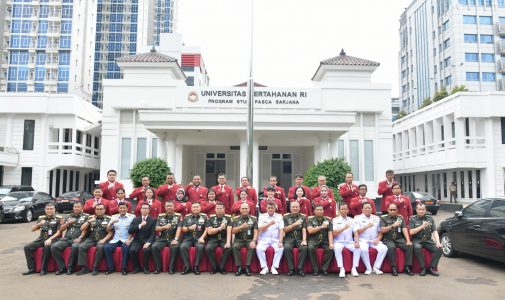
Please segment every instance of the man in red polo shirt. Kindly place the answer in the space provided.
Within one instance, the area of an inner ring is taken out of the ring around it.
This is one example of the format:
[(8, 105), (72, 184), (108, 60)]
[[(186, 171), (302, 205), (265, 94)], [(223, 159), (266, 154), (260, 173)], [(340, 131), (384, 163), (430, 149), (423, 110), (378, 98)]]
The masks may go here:
[(116, 193), (118, 188), (124, 188), (123, 184), (119, 182), (116, 181), (117, 173), (115, 170), (109, 170), (107, 173), (107, 178), (108, 180), (99, 184), (100, 187), (102, 191), (102, 197), (106, 199), (113, 200), (117, 199), (116, 198)]
[(130, 201), (125, 200), (125, 196), (126, 196), (124, 188), (118, 188), (116, 192), (116, 199), (112, 200), (109, 200), (108, 209), (111, 216), (119, 213), (119, 204), (124, 203), (122, 202), (126, 203), (127, 207), (127, 212), (130, 213), (132, 212), (132, 206)]
[(386, 198), (393, 195), (392, 188), (393, 184), (398, 182), (394, 181), (394, 171), (392, 170), (387, 170), (386, 173), (386, 180), (382, 181), (378, 183), (378, 195), (382, 195), (381, 206), (381, 211), (383, 214), (387, 214)]
[(235, 193), (237, 197), (237, 199), (240, 199), (240, 194), (241, 190), (245, 189), (247, 192), (247, 200), (253, 203), (254, 207), (256, 207), (258, 202), (258, 198), (256, 190), (252, 187), (250, 185), (249, 178), (245, 176), (241, 178), (241, 186), (237, 187)]
[[(397, 207), (397, 214), (401, 215), (406, 220), (410, 220), (410, 218), (413, 214), (413, 210), (411, 204), (410, 198), (408, 196), (402, 195), (401, 190), (401, 185), (398, 183), (394, 183), (392, 186), (392, 191), (393, 195), (386, 197), (386, 207), (389, 207), (390, 204), (395, 204)], [(408, 228), (410, 224), (406, 223), (406, 225)]]
[(352, 199), (351, 201), (350, 210), (350, 214), (354, 217), (359, 215), (362, 214), (362, 208), (364, 203), (370, 203), (372, 208), (372, 214), (376, 215), (376, 209), (374, 201), (366, 196), (367, 192), (367, 187), (365, 184), (361, 184), (358, 186), (358, 190), (359, 196)]
[[(274, 197), (280, 201), (282, 205), (282, 211), (286, 211), (286, 199), (285, 190), (281, 187), (277, 185), (278, 181), (276, 176), (271, 176), (269, 180), (270, 184), (269, 186), (274, 187)], [(268, 186), (263, 188), (263, 194), (266, 199), (267, 195), (267, 190)]]
[[(314, 199), (318, 197), (320, 197), (320, 190), (322, 186), (327, 186), (327, 180), (325, 176), (321, 175), (319, 176), (318, 177), (318, 186), (312, 188), (311, 193), (311, 198)], [(327, 187), (328, 189), (328, 197), (329, 197), (335, 200), (333, 191), (331, 188)]]
[(173, 201), (176, 200), (176, 195), (177, 191), (181, 186), (175, 182), (175, 177), (173, 173), (168, 173), (166, 177), (166, 184), (160, 186), (157, 190), (157, 195), (158, 197), (162, 197), (161, 201), (162, 205), (163, 208), (165, 203), (165, 202), (169, 200)]
[(339, 193), (341, 197), (343, 202), (347, 203), (348, 207), (350, 207), (351, 202), (352, 198), (354, 198), (358, 196), (358, 186), (354, 184), (353, 183), (353, 174), (348, 172), (345, 176), (345, 182), (340, 185), (339, 188)]
[(185, 190), (187, 197), (187, 202), (189, 202), (189, 209), (188, 213), (192, 212), (191, 211), (191, 203), (196, 202), (202, 202), (206, 200), (206, 197), (208, 190), (206, 187), (201, 186), (201, 179), (200, 175), (194, 175), (192, 182), (190, 182), (188, 186), (186, 186)]
[(225, 212), (226, 214), (230, 214), (234, 201), (233, 189), (230, 186), (226, 185), (226, 177), (224, 173), (220, 173), (219, 175), (218, 173), (218, 185), (213, 186), (212, 188), (216, 193), (217, 201), (223, 203), (225, 207)]
[(109, 201), (102, 196), (102, 191), (101, 187), (97, 185), (97, 186), (94, 187), (93, 192), (94, 198), (88, 199), (85, 203), (83, 210), (86, 213), (91, 215), (95, 215), (95, 209), (96, 205), (101, 204), (103, 204), (105, 209), (106, 209), (106, 214), (110, 215), (108, 207), (109, 207)]
[[(134, 199), (135, 198), (137, 199), (137, 203), (139, 203), (144, 200), (146, 187), (147, 188), (150, 187), (150, 180), (148, 176), (143, 176), (142, 179), (142, 186), (135, 189), (133, 191), (129, 196), (130, 201)], [(154, 198), (156, 198), (156, 194), (155, 193)]]

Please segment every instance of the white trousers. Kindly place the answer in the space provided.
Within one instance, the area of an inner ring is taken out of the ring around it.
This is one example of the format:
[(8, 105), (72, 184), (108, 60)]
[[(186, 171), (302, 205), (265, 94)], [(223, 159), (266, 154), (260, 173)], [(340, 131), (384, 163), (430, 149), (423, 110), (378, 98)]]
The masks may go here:
[(261, 268), (267, 267), (266, 255), (265, 252), (267, 248), (271, 246), (275, 251), (272, 267), (279, 268), (280, 261), (283, 255), (283, 248), (279, 248), (279, 240), (275, 239), (266, 239), (264, 240), (259, 240), (256, 249), (257, 256), (261, 266)]
[(360, 251), (361, 257), (365, 265), (367, 270), (371, 269), (369, 254), (369, 247), (371, 247), (377, 250), (378, 254), (376, 260), (374, 264), (374, 268), (379, 269), (381, 268), (383, 261), (385, 258), (387, 254), (387, 248), (380, 240), (377, 245), (373, 245), (372, 241), (365, 240), (361, 240), (359, 241), (360, 247)]
[(353, 267), (358, 267), (359, 263), (360, 253), (360, 248), (355, 248), (354, 243), (342, 242), (334, 242), (334, 247), (335, 259), (336, 257), (338, 267), (343, 267), (343, 261), (342, 252), (345, 247), (353, 253)]

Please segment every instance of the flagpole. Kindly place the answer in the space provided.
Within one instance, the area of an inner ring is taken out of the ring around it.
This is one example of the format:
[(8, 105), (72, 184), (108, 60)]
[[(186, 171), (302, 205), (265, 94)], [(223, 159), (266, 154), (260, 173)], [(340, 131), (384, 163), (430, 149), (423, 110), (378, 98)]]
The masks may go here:
[(246, 137), (247, 135), (247, 174), (252, 186), (253, 182), (253, 167), (254, 145), (254, 90), (253, 67), (253, 40), (254, 18), (254, 0), (251, 0), (251, 21), (250, 44), (250, 57), (249, 76), (248, 85), (247, 83), (248, 91), (247, 132)]

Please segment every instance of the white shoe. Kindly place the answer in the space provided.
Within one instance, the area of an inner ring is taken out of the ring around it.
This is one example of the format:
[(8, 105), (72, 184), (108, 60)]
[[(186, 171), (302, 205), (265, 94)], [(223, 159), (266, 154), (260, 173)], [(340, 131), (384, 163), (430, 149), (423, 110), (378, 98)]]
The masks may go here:
[(272, 266), (270, 271), (272, 271), (270, 272), (274, 275), (278, 275), (278, 272), (276, 268)]
[(355, 267), (353, 267), (351, 271), (352, 276), (354, 277), (358, 277), (359, 275)]
[(267, 274), (269, 270), (268, 271), (268, 267), (265, 267), (261, 270), (260, 275), (264, 275)]
[(374, 273), (378, 275), (382, 275), (383, 273), (381, 270), (375, 267), (374, 266), (373, 271)]
[(344, 268), (340, 268), (339, 278), (340, 277), (341, 278), (345, 278), (345, 269)]
[(370, 275), (372, 273), (372, 269), (368, 269), (363, 273), (366, 275)]

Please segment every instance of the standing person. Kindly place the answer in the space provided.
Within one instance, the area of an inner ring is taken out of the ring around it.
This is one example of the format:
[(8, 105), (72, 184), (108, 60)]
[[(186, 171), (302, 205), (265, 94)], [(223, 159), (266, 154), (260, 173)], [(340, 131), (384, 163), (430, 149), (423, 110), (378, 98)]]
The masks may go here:
[(201, 206), (199, 202), (194, 202), (191, 207), (192, 213), (185, 216), (182, 225), (183, 241), (180, 247), (180, 254), (184, 264), (184, 268), (182, 275), (188, 274), (191, 272), (189, 256), (189, 250), (192, 245), (196, 248), (196, 254), (193, 272), (198, 276), (200, 273), (199, 267), (204, 251), (204, 246), (207, 233), (205, 225), (206, 221), (208, 218), (206, 214), (201, 213)]
[(155, 198), (155, 192), (154, 188), (148, 186), (145, 190), (143, 200), (142, 200), (138, 202), (135, 211), (135, 215), (140, 217), (141, 213), (141, 208), (143, 204), (148, 204), (150, 208), (150, 212), (149, 213), (151, 217), (155, 220), (156, 220), (158, 216), (162, 211), (161, 202)]
[(329, 218), (332, 219), (336, 216), (336, 203), (334, 199), (335, 198), (330, 197), (329, 192), (330, 191), (332, 190), (328, 188), (329, 187), (322, 185), (324, 186), (321, 186), (319, 191), (321, 196), (314, 198), (313, 197), (313, 201), (314, 205), (322, 205), (324, 211), (323, 215)]
[(351, 203), (351, 199), (357, 197), (358, 195), (358, 186), (354, 184), (353, 183), (353, 174), (348, 172), (345, 176), (345, 182), (339, 185), (339, 193), (341, 197), (343, 202), (345, 202), (349, 207)]
[[(392, 186), (393, 195), (386, 198), (386, 205), (389, 207), (390, 204), (395, 204), (398, 210), (397, 213), (402, 216), (404, 221), (407, 222), (413, 214), (410, 198), (408, 196), (402, 195), (401, 186), (399, 183), (394, 183)], [(407, 228), (410, 224), (406, 224)]]
[[(235, 217), (232, 221), (232, 232), (235, 236), (232, 248), (232, 253), (237, 269), (234, 275), (239, 276), (244, 273), (248, 276), (251, 276), (251, 272), (250, 267), (257, 243), (258, 233), (258, 223), (256, 217), (249, 215), (249, 206), (246, 204), (241, 204), (240, 211), (240, 215)], [(245, 270), (242, 269), (242, 263), (241, 250), (243, 247), (247, 247), (247, 255), (245, 265)]]
[(200, 203), (204, 201), (205, 201), (208, 190), (205, 186), (201, 186), (201, 179), (200, 175), (194, 175), (193, 178), (192, 182), (191, 182), (186, 186), (185, 190), (188, 204), (187, 205), (187, 214), (191, 213), (191, 204), (195, 202), (199, 202)]
[[(354, 230), (355, 241), (359, 241), (360, 253), (361, 258), (366, 268), (365, 274), (369, 275), (373, 272), (378, 275), (384, 274), (380, 269), (388, 250), (386, 246), (381, 242), (382, 236), (380, 225), (380, 218), (374, 214), (372, 214), (372, 202), (365, 202), (362, 206), (362, 214), (355, 217)], [(376, 249), (378, 253), (374, 264), (373, 269), (370, 263), (369, 252), (369, 247)]]
[(405, 253), (405, 273), (411, 276), (413, 275), (411, 268), (412, 264), (412, 254), (413, 250), (412, 243), (410, 240), (410, 236), (403, 218), (401, 215), (397, 214), (398, 210), (396, 204), (389, 204), (388, 209), (388, 214), (383, 216), (382, 216), (380, 224), (383, 235), (383, 241), (388, 249), (388, 258), (392, 268), (392, 276), (398, 276), (397, 268), (396, 249), (397, 247), (402, 249)]
[(78, 251), (78, 265), (82, 269), (75, 275), (83, 275), (89, 272), (87, 265), (87, 253), (90, 248), (95, 246), (96, 250), (95, 259), (93, 265), (92, 275), (98, 275), (98, 266), (103, 256), (103, 251), (105, 244), (112, 236), (112, 232), (107, 232), (107, 226), (110, 221), (110, 216), (105, 215), (105, 205), (101, 203), (95, 206), (95, 214), (89, 217), (86, 222), (82, 225), (81, 229), (84, 233), (89, 231), (88, 237), (80, 243)]
[(128, 233), (134, 236), (134, 237), (130, 245), (130, 252), (129, 254), (132, 259), (134, 267), (134, 271), (131, 273), (135, 274), (139, 272), (140, 268), (138, 255), (142, 247), (143, 249), (143, 268), (145, 274), (150, 274), (148, 265), (151, 254), (151, 245), (154, 243), (156, 219), (150, 215), (151, 207), (145, 202), (141, 207), (141, 215), (134, 218), (129, 227)]
[[(226, 272), (225, 266), (231, 250), (231, 227), (232, 223), (230, 215), (225, 214), (224, 204), (219, 201), (216, 205), (216, 214), (210, 215), (206, 222), (206, 226), (208, 238), (207, 244), (205, 247), (205, 251), (210, 262), (211, 266), (211, 275), (219, 272), (224, 275)], [(215, 254), (215, 249), (220, 246), (223, 250), (219, 266), (218, 266)]]
[(305, 191), (302, 187), (298, 187), (295, 191), (295, 198), (290, 200), (290, 203), (296, 202), (299, 203), (300, 207), (300, 212), (308, 216), (312, 215), (312, 205), (310, 200), (305, 197)]
[[(426, 214), (426, 205), (421, 203), (416, 206), (417, 215), (410, 218), (410, 235), (412, 236), (414, 253), (418, 261), (421, 268), (420, 276), (424, 276), (428, 273), (434, 276), (439, 276), (439, 274), (436, 270), (442, 254), (442, 247), (436, 227), (434, 219), (430, 216)], [(432, 257), (428, 268), (426, 268), (423, 251), (422, 252), (423, 247), (432, 253)]]
[(279, 266), (283, 253), (283, 242), (284, 234), (283, 230), (284, 226), (282, 215), (275, 213), (275, 204), (270, 202), (267, 206), (267, 213), (260, 215), (258, 221), (259, 236), (256, 251), (262, 269), (260, 273), (262, 276), (269, 272), (267, 264), (265, 251), (268, 247), (272, 247), (275, 252), (272, 265), (270, 271), (273, 275), (278, 275), (277, 269)]
[(219, 201), (216, 201), (216, 192), (212, 189), (211, 188), (208, 192), (206, 197), (207, 199), (201, 203), (201, 212), (207, 214), (207, 216), (209, 216), (216, 213), (216, 205)]
[(277, 198), (275, 198), (275, 187), (271, 186), (267, 188), (267, 197), (261, 201), (260, 206), (260, 212), (262, 213), (266, 213), (266, 208), (268, 203), (274, 203), (276, 206), (276, 212), (283, 214), (284, 212), (281, 200)]
[[(134, 189), (133, 191), (129, 196), (129, 198), (130, 200), (137, 199), (137, 203), (139, 203), (143, 200), (144, 200), (146, 188), (150, 187), (150, 180), (149, 176), (143, 176), (141, 180), (141, 186)], [(156, 198), (156, 195), (154, 195), (153, 198)]]
[[(59, 240), (51, 245), (51, 253), (58, 266), (58, 269), (55, 275), (61, 275), (66, 271), (68, 275), (73, 274), (73, 268), (76, 262), (77, 258), (79, 244), (84, 238), (86, 232), (81, 232), (81, 227), (87, 220), (90, 215), (83, 213), (83, 207), (81, 202), (75, 202), (73, 206), (73, 212), (65, 217), (59, 230), (63, 237)], [(62, 253), (65, 248), (72, 247), (68, 261), (68, 268), (66, 268)]]
[(178, 190), (181, 186), (175, 182), (175, 177), (173, 173), (168, 173), (166, 176), (166, 184), (160, 186), (157, 190), (157, 195), (163, 199), (161, 201), (162, 207), (165, 207), (165, 202), (176, 199), (176, 194)]
[(165, 204), (165, 213), (159, 215), (156, 224), (155, 230), (157, 237), (152, 247), (152, 254), (155, 266), (155, 274), (158, 274), (163, 271), (162, 265), (161, 252), (163, 248), (167, 246), (170, 247), (170, 253), (169, 274), (175, 274), (175, 265), (178, 253), (179, 253), (179, 241), (181, 234), (182, 222), (182, 218), (181, 214), (175, 212), (175, 203), (169, 199)]
[(320, 273), (316, 255), (317, 248), (322, 248), (324, 251), (324, 256), (321, 268), (324, 276), (328, 275), (327, 271), (332, 259), (333, 241), (332, 231), (333, 231), (331, 219), (326, 217), (323, 215), (324, 211), (322, 205), (317, 205), (314, 210), (314, 216), (309, 217), (308, 220), (307, 231), (309, 235), (308, 242), (308, 253), (313, 269), (313, 275), (317, 277)]
[(107, 172), (107, 181), (100, 183), (99, 185), (102, 191), (103, 197), (106, 199), (111, 200), (115, 200), (116, 198), (116, 193), (117, 189), (122, 188), (124, 188), (123, 184), (117, 181), (117, 172), (114, 170), (110, 170), (108, 171)]
[(310, 201), (313, 199), (311, 195), (311, 189), (307, 186), (303, 185), (303, 179), (304, 181), (303, 175), (299, 174), (295, 176), (295, 185), (289, 188), (288, 193), (288, 198), (291, 202), (291, 200), (296, 198), (296, 189), (302, 187), (305, 193), (305, 197)]
[(367, 192), (367, 186), (364, 184), (360, 184), (358, 187), (358, 192), (359, 196), (354, 198), (351, 200), (350, 209), (350, 214), (353, 216), (357, 216), (361, 214), (362, 214), (362, 207), (364, 203), (370, 203), (372, 207), (372, 214), (376, 215), (376, 209), (374, 201), (366, 196)]
[(282, 211), (286, 211), (286, 196), (285, 191), (282, 187), (278, 186), (278, 180), (276, 176), (270, 176), (269, 181), (270, 185), (263, 188), (263, 195), (268, 195), (268, 190), (269, 186), (274, 188), (274, 192), (273, 197), (279, 200), (281, 204), (280, 210)]
[(456, 202), (457, 204), (457, 186), (455, 182), (451, 182), (450, 186), (449, 184), (450, 198), (450, 203), (453, 203), (453, 199), (455, 204)]
[(237, 186), (235, 193), (238, 199), (241, 199), (240, 194), (241, 190), (245, 189), (247, 194), (247, 200), (253, 203), (254, 207), (256, 207), (258, 203), (258, 196), (256, 190), (252, 187), (251, 187), (249, 178), (245, 176), (244, 175), (241, 179), (241, 184), (238, 188)]
[(38, 222), (30, 229), (33, 232), (40, 230), (40, 235), (36, 240), (26, 245), (24, 249), (28, 271), (24, 272), (23, 275), (27, 275), (35, 273), (35, 262), (34, 253), (37, 248), (43, 247), (42, 266), (40, 273), (40, 275), (47, 275), (47, 266), (51, 253), (50, 248), (53, 241), (56, 241), (61, 234), (60, 229), (62, 218), (56, 215), (55, 210), (55, 206), (52, 202), (45, 205), (45, 215), (39, 217)]
[(332, 220), (334, 253), (340, 270), (339, 277), (345, 278), (345, 270), (343, 264), (342, 252), (345, 247), (353, 253), (353, 263), (351, 273), (355, 277), (359, 276), (357, 269), (359, 264), (360, 252), (360, 246), (358, 240), (354, 241), (353, 238), (353, 233), (354, 219), (348, 216), (348, 206), (346, 203), (342, 202), (339, 206), (340, 215), (336, 217)]
[(256, 207), (253, 203), (248, 200), (248, 195), (249, 197), (248, 191), (245, 189), (244, 189), (240, 191), (239, 196), (239, 200), (236, 201), (233, 205), (231, 210), (231, 214), (238, 215), (240, 214), (240, 208), (241, 204), (245, 203), (249, 206), (250, 210), (250, 212), (256, 212)]
[[(307, 255), (307, 216), (299, 213), (300, 209), (300, 204), (297, 202), (290, 202), (290, 213), (285, 214), (283, 219), (284, 221), (284, 228), (283, 228), (285, 235), (284, 240), (284, 256), (288, 265), (289, 271), (287, 275), (290, 276), (297, 274), (300, 276), (305, 276), (303, 269)], [(298, 248), (298, 262), (297, 269), (295, 269), (294, 262), (293, 248)]]
[(93, 193), (94, 197), (86, 201), (83, 210), (84, 212), (90, 215), (94, 215), (95, 213), (95, 209), (98, 204), (103, 204), (105, 207), (105, 214), (109, 214), (108, 210), (109, 204), (109, 203), (108, 199), (103, 198), (102, 191), (100, 187), (101, 186), (95, 186), (93, 190)]
[(332, 189), (327, 186), (327, 180), (325, 176), (321, 175), (319, 176), (318, 177), (318, 186), (314, 187), (311, 191), (311, 198), (314, 199), (318, 197), (320, 197), (320, 193), (321, 187), (326, 186), (328, 189), (328, 197), (334, 199), (334, 194)]
[(128, 262), (131, 240), (132, 242), (132, 236), (128, 233), (130, 225), (135, 217), (133, 214), (129, 214), (126, 202), (121, 202), (118, 207), (118, 214), (113, 215), (107, 227), (108, 232), (113, 232), (113, 237), (104, 247), (104, 253), (107, 263), (108, 268), (105, 274), (108, 275), (115, 272), (115, 267), (113, 254), (117, 247), (121, 247), (122, 260), (121, 271), (123, 275), (127, 274), (126, 270)]
[(108, 211), (111, 216), (119, 213), (119, 212), (118, 208), (119, 204), (124, 203), (127, 205), (127, 213), (131, 213), (132, 209), (131, 202), (126, 200), (125, 197), (126, 196), (124, 188), (118, 188), (116, 191), (116, 196), (114, 200), (110, 200), (108, 204)]
[(219, 175), (218, 173), (218, 185), (213, 186), (212, 188), (216, 193), (216, 198), (217, 200), (225, 205), (225, 211), (228, 215), (229, 214), (233, 205), (234, 201), (233, 189), (229, 186), (226, 183), (226, 176), (224, 173), (220, 173)]
[(387, 170), (386, 173), (386, 178), (384, 181), (380, 181), (378, 184), (378, 195), (382, 195), (381, 206), (380, 208), (383, 214), (388, 214), (386, 202), (386, 198), (393, 195), (392, 188), (393, 184), (397, 182), (395, 181), (394, 180), (394, 171), (392, 170)]

